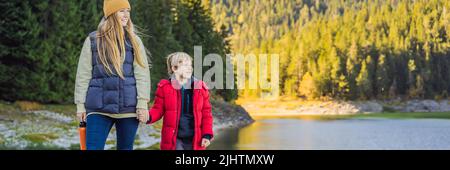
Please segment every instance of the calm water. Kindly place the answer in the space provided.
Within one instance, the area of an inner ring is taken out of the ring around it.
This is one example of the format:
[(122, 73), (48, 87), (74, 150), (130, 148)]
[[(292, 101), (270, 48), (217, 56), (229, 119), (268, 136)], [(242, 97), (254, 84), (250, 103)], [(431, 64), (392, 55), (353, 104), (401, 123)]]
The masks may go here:
[(215, 140), (211, 145), (209, 149), (224, 149), (229, 150), (236, 149), (241, 150), (266, 149), (270, 150), (274, 149), (278, 150), (329, 149), (357, 150), (362, 149), (450, 149), (450, 120), (428, 119), (357, 119), (345, 120), (323, 121), (316, 120), (286, 119), (272, 118), (274, 119), (262, 119), (258, 120), (253, 124), (240, 129), (229, 129), (218, 132)]

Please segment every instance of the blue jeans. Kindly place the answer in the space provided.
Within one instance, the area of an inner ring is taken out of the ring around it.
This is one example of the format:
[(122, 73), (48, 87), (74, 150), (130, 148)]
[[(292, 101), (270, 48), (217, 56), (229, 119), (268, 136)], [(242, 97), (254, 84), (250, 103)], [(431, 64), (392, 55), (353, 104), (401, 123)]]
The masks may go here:
[(92, 114), (87, 117), (86, 134), (86, 144), (87, 150), (103, 150), (109, 133), (114, 123), (116, 128), (117, 142), (117, 150), (132, 150), (134, 141), (139, 123), (139, 121), (135, 118), (127, 118), (115, 119), (107, 116), (96, 114)]

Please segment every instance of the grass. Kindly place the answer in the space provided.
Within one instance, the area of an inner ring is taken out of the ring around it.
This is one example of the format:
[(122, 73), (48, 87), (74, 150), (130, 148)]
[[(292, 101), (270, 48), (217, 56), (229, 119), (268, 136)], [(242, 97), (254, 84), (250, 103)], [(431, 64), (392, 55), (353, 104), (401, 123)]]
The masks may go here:
[(51, 104), (47, 105), (43, 105), (43, 110), (49, 110), (55, 112), (69, 114), (75, 114), (76, 112), (76, 106), (74, 105), (69, 104), (65, 105)]
[(105, 144), (110, 145), (116, 144), (116, 141), (114, 140), (107, 140), (105, 143)]
[(24, 148), (20, 148), (14, 147), (6, 146), (2, 144), (0, 144), (0, 150), (66, 150), (66, 148), (63, 148), (55, 146), (51, 146), (45, 145), (41, 143), (37, 143), (28, 146)]
[(67, 149), (72, 150), (80, 150), (80, 145), (78, 144), (71, 144), (69, 148)]
[(24, 139), (30, 141), (34, 143), (41, 143), (56, 139), (59, 137), (55, 134), (26, 134), (21, 137)]
[(141, 148), (138, 150), (160, 150), (160, 143), (158, 142), (154, 144), (153, 145), (146, 148)]
[(5, 111), (12, 111), (14, 112), (38, 110), (47, 110), (60, 113), (70, 114), (74, 114), (76, 111), (76, 106), (73, 104), (41, 104), (36, 102), (24, 101), (17, 101), (13, 103), (8, 102), (0, 100), (0, 110)]

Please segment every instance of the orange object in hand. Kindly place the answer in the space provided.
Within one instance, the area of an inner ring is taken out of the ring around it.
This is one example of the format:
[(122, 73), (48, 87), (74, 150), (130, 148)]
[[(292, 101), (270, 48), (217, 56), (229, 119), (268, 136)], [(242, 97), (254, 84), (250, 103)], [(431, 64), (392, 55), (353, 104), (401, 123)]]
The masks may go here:
[(86, 150), (86, 122), (80, 122), (79, 127), (80, 144), (80, 149), (82, 150)]

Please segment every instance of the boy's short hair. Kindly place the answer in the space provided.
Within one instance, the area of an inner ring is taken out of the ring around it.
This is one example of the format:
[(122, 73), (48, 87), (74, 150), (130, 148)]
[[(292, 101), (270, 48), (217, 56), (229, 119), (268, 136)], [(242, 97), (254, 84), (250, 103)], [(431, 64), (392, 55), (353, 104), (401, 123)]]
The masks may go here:
[(167, 65), (168, 73), (169, 75), (173, 74), (172, 67), (173, 66), (177, 67), (178, 65), (184, 61), (188, 60), (190, 63), (193, 60), (191, 56), (186, 53), (182, 52), (174, 52), (176, 53), (169, 54), (167, 57)]

